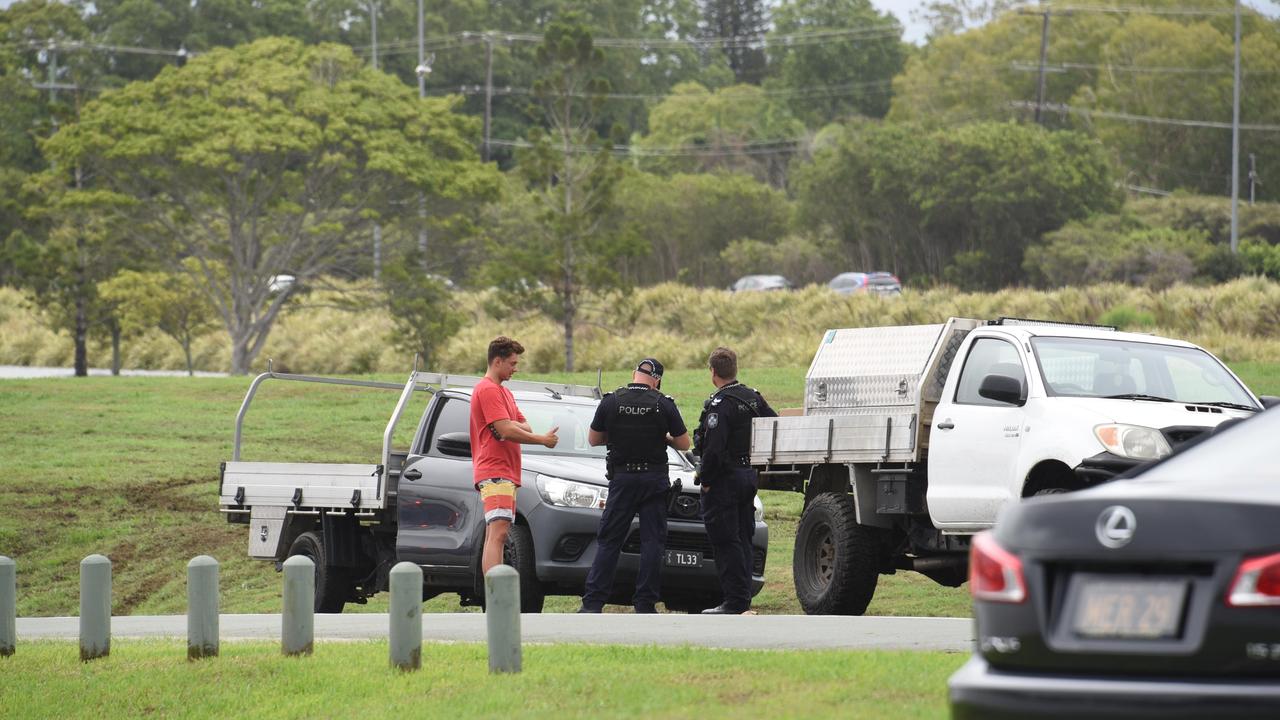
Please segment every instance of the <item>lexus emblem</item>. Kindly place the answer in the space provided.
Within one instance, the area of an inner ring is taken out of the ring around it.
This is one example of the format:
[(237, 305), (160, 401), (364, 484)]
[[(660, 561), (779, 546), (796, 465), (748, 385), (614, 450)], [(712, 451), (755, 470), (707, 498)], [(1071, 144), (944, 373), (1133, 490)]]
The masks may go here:
[(1131, 541), (1136, 530), (1136, 519), (1133, 512), (1129, 508), (1117, 505), (1105, 508), (1098, 518), (1095, 529), (1097, 538), (1102, 545), (1108, 548), (1114, 549), (1122, 547)]

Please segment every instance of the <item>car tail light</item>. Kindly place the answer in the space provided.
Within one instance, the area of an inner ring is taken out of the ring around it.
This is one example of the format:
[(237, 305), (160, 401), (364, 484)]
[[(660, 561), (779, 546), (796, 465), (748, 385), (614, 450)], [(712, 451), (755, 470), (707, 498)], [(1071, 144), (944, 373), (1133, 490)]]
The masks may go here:
[(1238, 607), (1280, 606), (1280, 553), (1254, 558), (1246, 558), (1241, 564), (1227, 594), (1226, 601), (1229, 606)]
[(976, 600), (1011, 603), (1022, 603), (1026, 597), (1026, 589), (1021, 560), (997, 544), (991, 532), (987, 531), (975, 535), (971, 544), (969, 579), (971, 595)]

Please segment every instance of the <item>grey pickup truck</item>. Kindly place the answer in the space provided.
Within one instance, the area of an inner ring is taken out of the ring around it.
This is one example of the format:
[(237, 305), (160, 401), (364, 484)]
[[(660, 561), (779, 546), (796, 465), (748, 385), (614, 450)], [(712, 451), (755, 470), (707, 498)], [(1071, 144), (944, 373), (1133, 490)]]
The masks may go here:
[[(399, 561), (415, 562), (424, 572), (424, 598), (456, 592), (462, 605), (483, 605), (483, 584), (479, 569), (484, 531), (483, 513), (473, 481), (469, 432), (470, 391), (479, 378), (414, 371), (404, 384), (276, 373), (269, 370), (252, 381), (237, 416), (233, 457), (221, 467), (220, 508), (230, 522), (247, 524), (249, 556), (278, 563), (295, 554), (310, 557), (316, 564), (315, 607), (318, 612), (340, 612), (348, 602), (363, 603), (367, 597), (388, 588), (388, 571)], [(520, 572), (522, 611), (541, 612), (546, 595), (581, 595), (596, 550), (595, 535), (608, 494), (604, 448), (589, 446), (586, 434), (602, 393), (599, 387), (508, 381), (511, 392), (536, 433), (558, 425), (561, 441), (555, 449), (524, 445), (522, 487), (517, 499), (517, 517), (506, 547), (506, 561)], [(241, 461), (242, 424), (257, 389), (267, 379), (400, 391), (399, 398), (384, 429), (381, 457), (366, 464)], [(672, 490), (669, 500), (669, 529), (661, 597), (668, 610), (695, 612), (721, 603), (714, 553), (699, 515), (698, 490), (692, 483), (694, 468), (685, 454), (668, 450)], [(614, 602), (630, 603), (639, 555), (638, 523), (633, 523), (617, 569)], [(393, 448), (394, 431), (415, 393), (431, 393), (409, 448)], [(757, 499), (754, 544), (753, 594), (761, 589), (769, 534)]]

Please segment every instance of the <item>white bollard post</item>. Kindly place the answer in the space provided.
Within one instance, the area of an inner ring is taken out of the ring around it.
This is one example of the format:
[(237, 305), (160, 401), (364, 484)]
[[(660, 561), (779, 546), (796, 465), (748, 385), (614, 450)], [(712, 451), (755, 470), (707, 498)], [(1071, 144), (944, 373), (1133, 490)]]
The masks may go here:
[(205, 554), (192, 559), (188, 565), (188, 660), (194, 660), (207, 657), (216, 657), (219, 653), (219, 565), (215, 559)]
[(315, 567), (313, 561), (305, 556), (294, 555), (283, 562), (284, 580), (282, 626), (282, 650), (286, 656), (309, 655), (313, 652), (315, 588)]
[(14, 654), (16, 645), (16, 564), (14, 560), (5, 556), (0, 556), (0, 657), (6, 657)]
[(515, 568), (501, 564), (493, 567), (485, 576), (485, 608), (489, 654), (490, 673), (519, 673), (522, 668), (519, 580), (519, 575)]
[(81, 563), (80, 594), (80, 660), (87, 661), (110, 655), (111, 597), (111, 561), (103, 555), (93, 554), (83, 559)]
[(391, 666), (404, 671), (415, 671), (421, 668), (423, 573), (419, 566), (410, 562), (399, 562), (390, 572), (389, 642)]

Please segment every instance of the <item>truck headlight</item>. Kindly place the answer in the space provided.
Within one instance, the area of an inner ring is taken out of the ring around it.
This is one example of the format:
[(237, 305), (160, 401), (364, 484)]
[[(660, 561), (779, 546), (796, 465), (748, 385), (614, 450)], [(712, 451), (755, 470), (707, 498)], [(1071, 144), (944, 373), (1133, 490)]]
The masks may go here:
[(595, 485), (571, 481), (540, 474), (536, 476), (536, 486), (544, 502), (554, 506), (603, 509), (607, 503), (608, 488)]
[(757, 523), (763, 522), (764, 514), (763, 505), (758, 495), (753, 499), (754, 511), (754, 521)]
[(1095, 435), (1101, 443), (1109, 452), (1122, 457), (1139, 460), (1155, 460), (1168, 455), (1173, 451), (1159, 430), (1147, 427), (1123, 424), (1104, 424), (1094, 428)]

